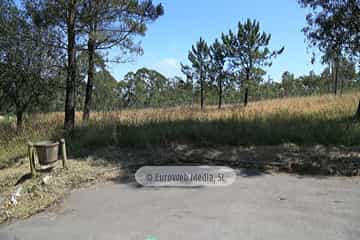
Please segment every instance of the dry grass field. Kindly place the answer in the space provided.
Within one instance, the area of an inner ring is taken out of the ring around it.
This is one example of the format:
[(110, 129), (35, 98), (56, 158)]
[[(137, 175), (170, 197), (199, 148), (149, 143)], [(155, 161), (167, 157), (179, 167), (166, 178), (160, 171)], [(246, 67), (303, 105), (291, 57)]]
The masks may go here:
[(359, 92), (336, 97), (331, 95), (277, 99), (250, 103), (246, 108), (240, 105), (226, 105), (220, 110), (213, 106), (208, 106), (203, 112), (196, 106), (170, 108), (125, 110), (116, 112), (102, 112), (92, 113), (90, 122), (85, 123), (81, 121), (81, 113), (77, 114), (76, 129), (70, 134), (65, 134), (62, 129), (63, 113), (33, 114), (27, 116), (25, 126), (21, 132), (17, 132), (12, 121), (0, 121), (0, 165), (4, 167), (14, 162), (26, 154), (26, 142), (47, 139), (66, 138), (69, 146), (70, 153), (76, 155), (102, 147), (110, 145), (116, 145), (130, 147), (140, 147), (152, 145), (166, 145), (174, 143), (187, 144), (192, 144), (200, 146), (227, 145), (273, 145), (291, 142), (302, 145), (311, 145), (315, 144), (352, 146), (360, 143), (360, 124), (354, 117), (360, 95)]

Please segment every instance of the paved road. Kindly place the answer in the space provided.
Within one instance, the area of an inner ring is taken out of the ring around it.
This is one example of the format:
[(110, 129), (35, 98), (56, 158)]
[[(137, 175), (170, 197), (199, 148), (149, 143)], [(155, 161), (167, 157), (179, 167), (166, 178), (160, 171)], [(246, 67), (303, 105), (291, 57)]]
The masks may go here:
[(319, 240), (360, 239), (360, 178), (302, 178), (282, 174), (278, 175), (263, 175), (248, 177), (239, 177), (235, 183), (229, 187), (187, 189), (183, 188), (154, 189), (148, 188), (137, 188), (130, 184), (109, 183), (74, 192), (61, 206), (23, 221), (19, 221), (13, 224), (0, 227), (0, 240), (15, 239), (39, 240), (58, 239), (91, 240), (95, 239), (108, 240), (112, 239), (137, 240), (143, 240), (152, 235), (160, 240), (181, 240), (258, 239), (280, 240), (285, 239), (314, 239)]

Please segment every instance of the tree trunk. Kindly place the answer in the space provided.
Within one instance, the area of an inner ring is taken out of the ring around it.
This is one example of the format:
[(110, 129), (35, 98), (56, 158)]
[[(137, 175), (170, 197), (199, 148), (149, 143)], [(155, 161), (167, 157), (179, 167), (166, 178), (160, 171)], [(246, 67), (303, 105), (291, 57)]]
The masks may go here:
[(358, 105), (358, 106), (356, 114), (356, 118), (359, 119), (360, 119), (360, 99)]
[(329, 63), (329, 67), (330, 77), (328, 80), (328, 94), (332, 93), (331, 92), (332, 77), (332, 67), (331, 63)]
[(331, 77), (332, 91), (335, 91), (335, 72), (334, 74), (335, 70), (334, 64), (332, 61), (331, 68)]
[[(246, 85), (245, 91), (244, 102), (244, 106), (247, 106), (248, 100), (248, 86), (247, 87)], [(247, 70), (246, 73), (246, 81), (247, 83), (246, 82), (247, 86), (249, 84), (250, 78), (250, 70)]]
[(248, 88), (245, 88), (244, 104), (244, 106), (247, 106), (248, 102)]
[(204, 88), (203, 83), (203, 79), (201, 75), (200, 80), (200, 93), (201, 97), (200, 95), (201, 99), (201, 110), (203, 109), (204, 101), (204, 91), (203, 86)]
[(218, 81), (219, 92), (219, 96), (217, 97), (219, 97), (218, 102), (218, 109), (221, 109), (222, 103), (222, 80), (221, 77)]
[(68, 4), (68, 8), (67, 10), (68, 14), (67, 21), (67, 30), (68, 44), (67, 48), (68, 58), (67, 75), (66, 88), (65, 111), (65, 115), (64, 128), (67, 130), (73, 130), (75, 123), (75, 110), (76, 98), (75, 94), (76, 82), (76, 51), (75, 28), (76, 6), (76, 0), (70, 0)]
[(16, 114), (16, 127), (18, 131), (21, 131), (23, 128), (23, 112), (21, 111), (17, 111)]
[(342, 77), (340, 80), (340, 85), (341, 83), (340, 88), (340, 94), (342, 97), (344, 84), (344, 80)]
[(92, 95), (94, 76), (94, 72), (95, 68), (94, 65), (95, 45), (95, 39), (93, 38), (93, 34), (89, 34), (88, 47), (88, 76), (87, 83), (85, 100), (83, 114), (83, 119), (84, 121), (88, 121), (90, 117), (90, 112), (92, 101)]
[(334, 95), (337, 95), (338, 81), (338, 61), (336, 58), (335, 65), (335, 69), (334, 84)]

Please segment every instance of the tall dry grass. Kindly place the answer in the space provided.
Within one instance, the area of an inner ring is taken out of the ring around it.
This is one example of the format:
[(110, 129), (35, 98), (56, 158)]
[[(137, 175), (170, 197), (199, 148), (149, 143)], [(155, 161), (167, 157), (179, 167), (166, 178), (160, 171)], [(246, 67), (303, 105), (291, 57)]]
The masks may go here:
[(214, 106), (208, 106), (203, 112), (196, 106), (168, 108), (153, 108), (112, 112), (100, 112), (92, 113), (90, 122), (85, 123), (81, 121), (81, 113), (76, 114), (76, 127), (73, 133), (67, 135), (62, 129), (63, 113), (35, 114), (27, 116), (25, 127), (21, 132), (17, 132), (12, 122), (0, 122), (0, 166), (6, 166), (17, 158), (26, 155), (26, 142), (44, 139), (54, 139), (65, 136), (69, 143), (70, 153), (77, 154), (100, 147), (108, 145), (131, 146), (144, 146), (156, 144), (168, 144), (176, 142), (205, 145), (218, 144), (277, 144), (285, 142), (294, 142), (300, 144), (355, 145), (360, 143), (360, 124), (353, 118), (360, 95), (356, 93), (336, 97), (331, 95), (277, 99), (250, 103), (246, 108), (240, 105), (225, 105), (220, 111)]

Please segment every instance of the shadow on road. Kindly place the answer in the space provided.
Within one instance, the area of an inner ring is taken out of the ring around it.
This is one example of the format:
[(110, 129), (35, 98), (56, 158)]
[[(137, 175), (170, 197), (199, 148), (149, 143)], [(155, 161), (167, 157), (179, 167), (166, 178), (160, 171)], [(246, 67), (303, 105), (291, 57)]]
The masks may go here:
[(140, 187), (135, 184), (134, 173), (140, 168), (144, 166), (172, 166), (176, 165), (185, 166), (203, 165), (214, 166), (228, 166), (238, 171), (238, 176), (247, 178), (258, 177), (275, 172), (283, 172), (293, 174), (300, 178), (304, 177), (325, 178), (332, 176), (353, 176), (359, 174), (360, 172), (356, 172), (358, 165), (354, 164), (354, 161), (360, 163), (359, 158), (359, 151), (355, 150), (325, 147), (320, 145), (308, 147), (304, 147), (293, 144), (287, 144), (272, 146), (250, 146), (252, 147), (237, 146), (199, 147), (191, 145), (174, 144), (167, 146), (155, 146), (138, 147), (134, 148), (130, 147), (110, 146), (94, 151), (84, 152), (76, 158), (80, 160), (92, 160), (93, 164), (109, 165), (119, 167), (119, 176), (111, 180), (117, 183), (133, 185), (135, 188)]

